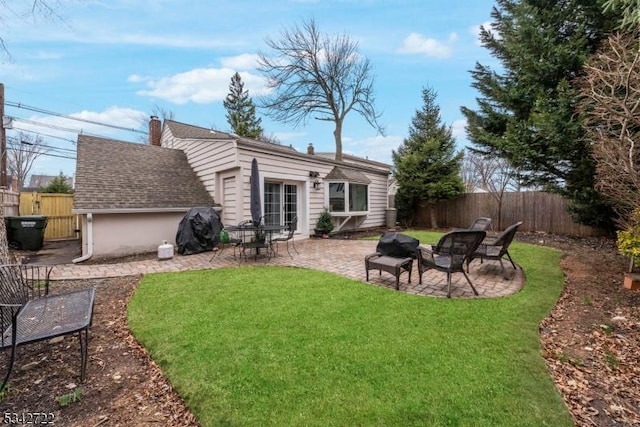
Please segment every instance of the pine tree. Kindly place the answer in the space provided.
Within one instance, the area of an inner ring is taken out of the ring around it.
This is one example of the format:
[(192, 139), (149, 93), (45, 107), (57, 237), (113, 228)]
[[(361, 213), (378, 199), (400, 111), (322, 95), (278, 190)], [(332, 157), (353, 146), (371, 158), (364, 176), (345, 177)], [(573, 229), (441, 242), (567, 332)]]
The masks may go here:
[(223, 102), (224, 106), (227, 111), (226, 118), (234, 133), (239, 136), (255, 139), (259, 139), (263, 134), (263, 130), (261, 126), (261, 119), (256, 117), (256, 107), (252, 100), (248, 95), (248, 91), (244, 91), (244, 85), (238, 72), (232, 76), (229, 88), (229, 93)]
[(61, 171), (60, 174), (52, 179), (47, 186), (41, 187), (38, 192), (45, 193), (71, 194), (75, 191), (67, 182), (67, 178)]
[(572, 210), (577, 220), (585, 224), (607, 226), (611, 224), (612, 212), (594, 187), (595, 165), (576, 110), (577, 96), (574, 80), (581, 72), (585, 59), (594, 52), (597, 46), (615, 22), (604, 15), (598, 1), (590, 0), (497, 0), (497, 6), (493, 8), (491, 28), (482, 28), (481, 42), (501, 64), (501, 72), (495, 71), (491, 67), (477, 64), (471, 73), (474, 81), (473, 85), (480, 93), (477, 111), (463, 106), (462, 112), (467, 117), (469, 138), (478, 152), (507, 159), (520, 174), (519, 179), (523, 184), (538, 186), (567, 196), (572, 202)]
[[(464, 185), (460, 173), (462, 162), (462, 152), (456, 152), (455, 143), (451, 128), (441, 123), (440, 109), (436, 103), (437, 94), (430, 88), (424, 88), (422, 94), (424, 104), (421, 110), (416, 111), (409, 130), (409, 135), (397, 150), (392, 153), (396, 177), (399, 187), (396, 196), (396, 204), (400, 221), (407, 225), (411, 223), (416, 210), (420, 201), (431, 203), (459, 196), (464, 190)], [(437, 227), (434, 216), (432, 214), (432, 226)]]

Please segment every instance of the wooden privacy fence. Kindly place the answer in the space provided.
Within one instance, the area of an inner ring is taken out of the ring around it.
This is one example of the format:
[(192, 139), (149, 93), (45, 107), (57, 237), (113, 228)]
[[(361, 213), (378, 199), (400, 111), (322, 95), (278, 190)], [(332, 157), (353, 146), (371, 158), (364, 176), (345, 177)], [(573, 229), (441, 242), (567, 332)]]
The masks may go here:
[(492, 217), (492, 230), (503, 230), (510, 225), (519, 221), (523, 221), (520, 231), (534, 231), (577, 236), (588, 236), (603, 235), (603, 230), (575, 223), (567, 211), (568, 201), (560, 195), (536, 191), (522, 192), (504, 193), (502, 200), (502, 208), (498, 209), (498, 204), (494, 196), (489, 193), (468, 193), (456, 199), (440, 202), (431, 207), (422, 203), (414, 219), (416, 226), (431, 227), (431, 209), (435, 209), (435, 216), (438, 227), (465, 227), (471, 224), (476, 217)]
[(0, 190), (0, 202), (2, 205), (4, 216), (16, 216), (19, 214), (20, 194), (16, 192), (10, 190), (6, 190), (2, 189), (4, 190)]
[(45, 240), (68, 239), (73, 239), (78, 238), (76, 231), (79, 227), (79, 216), (71, 214), (74, 198), (73, 194), (37, 193), (20, 193), (20, 215), (43, 215), (47, 217), (47, 223), (44, 236)]

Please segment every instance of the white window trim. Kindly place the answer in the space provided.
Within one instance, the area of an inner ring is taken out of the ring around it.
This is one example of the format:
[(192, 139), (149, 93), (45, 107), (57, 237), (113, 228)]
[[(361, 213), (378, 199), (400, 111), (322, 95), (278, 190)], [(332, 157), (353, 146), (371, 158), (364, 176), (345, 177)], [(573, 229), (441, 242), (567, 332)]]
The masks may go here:
[(367, 208), (371, 207), (370, 196), (370, 184), (367, 184), (359, 182), (354, 182), (338, 180), (331, 180), (326, 182), (326, 191), (324, 196), (325, 202), (325, 206), (330, 207), (330, 184), (336, 184), (343, 183), (345, 190), (345, 200), (344, 198), (345, 212), (337, 212), (329, 210), (330, 215), (334, 217), (349, 216), (362, 216), (370, 214), (370, 208), (365, 211), (349, 211), (349, 184), (353, 184), (362, 185), (367, 188)]

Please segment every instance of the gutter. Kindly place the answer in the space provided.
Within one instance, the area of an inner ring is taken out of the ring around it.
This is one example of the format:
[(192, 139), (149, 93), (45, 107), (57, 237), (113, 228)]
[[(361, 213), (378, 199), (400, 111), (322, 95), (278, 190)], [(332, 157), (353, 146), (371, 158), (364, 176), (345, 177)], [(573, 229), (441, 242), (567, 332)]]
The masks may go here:
[(92, 213), (87, 213), (87, 253), (80, 257), (72, 260), (73, 263), (79, 263), (87, 260), (92, 257), (93, 253), (93, 232)]

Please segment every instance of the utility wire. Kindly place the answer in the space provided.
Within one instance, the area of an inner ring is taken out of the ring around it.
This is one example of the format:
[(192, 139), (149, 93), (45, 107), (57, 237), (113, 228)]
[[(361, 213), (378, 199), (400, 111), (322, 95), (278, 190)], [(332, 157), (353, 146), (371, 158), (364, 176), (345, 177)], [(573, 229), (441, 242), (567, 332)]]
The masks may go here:
[(148, 132), (137, 129), (124, 127), (105, 123), (92, 120), (75, 117), (47, 110), (41, 108), (5, 100), (5, 105), (13, 107), (27, 110), (37, 112), (43, 114), (49, 115), (82, 122), (116, 129), (138, 133), (146, 135)]

